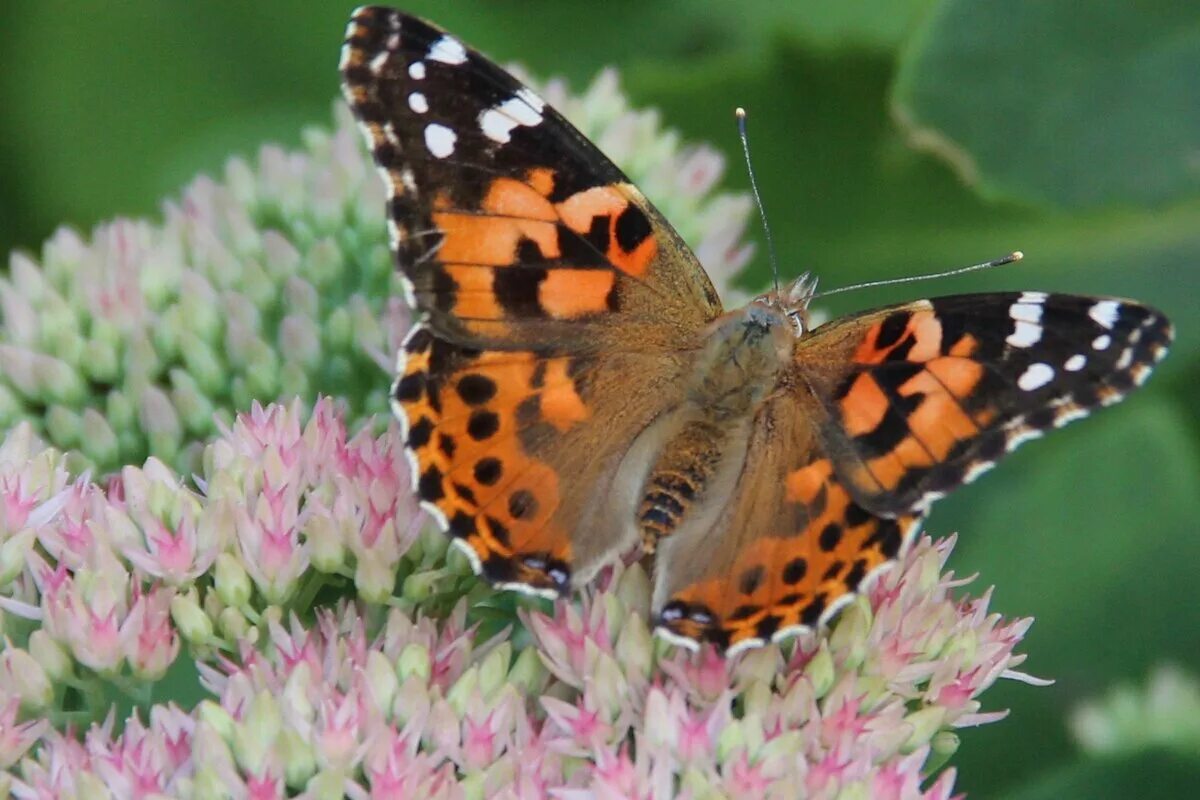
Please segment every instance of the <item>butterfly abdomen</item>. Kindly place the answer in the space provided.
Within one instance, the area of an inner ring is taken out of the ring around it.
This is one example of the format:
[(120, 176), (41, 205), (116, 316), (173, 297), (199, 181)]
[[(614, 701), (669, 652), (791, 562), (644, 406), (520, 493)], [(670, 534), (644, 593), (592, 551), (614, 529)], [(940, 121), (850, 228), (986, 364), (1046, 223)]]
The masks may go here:
[(698, 419), (684, 425), (667, 442), (649, 475), (642, 492), (637, 514), (638, 524), (645, 552), (654, 553), (659, 539), (668, 536), (680, 526), (694, 503), (701, 498), (720, 466), (729, 436), (727, 429), (708, 419)]
[(686, 404), (673, 412), (677, 417), (642, 490), (636, 518), (646, 552), (654, 552), (658, 540), (675, 532), (689, 516), (697, 516), (691, 509), (697, 502), (719, 502), (711, 488), (725, 476), (724, 468), (740, 461), (752, 419), (762, 400), (775, 385), (782, 366), (791, 351), (792, 333), (781, 311), (756, 303), (723, 316), (710, 330), (698, 357)]

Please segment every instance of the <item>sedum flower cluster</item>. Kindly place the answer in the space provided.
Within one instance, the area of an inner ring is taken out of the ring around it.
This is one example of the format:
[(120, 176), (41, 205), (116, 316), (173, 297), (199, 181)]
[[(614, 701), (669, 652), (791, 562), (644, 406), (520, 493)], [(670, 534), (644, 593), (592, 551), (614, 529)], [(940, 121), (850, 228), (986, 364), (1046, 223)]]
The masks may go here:
[(1176, 666), (1167, 664), (1158, 667), (1150, 674), (1144, 686), (1136, 686), (1125, 683), (1112, 688), (1104, 697), (1091, 700), (1079, 706), (1070, 717), (1070, 726), (1077, 743), (1084, 752), (1097, 756), (1119, 756), (1155, 748), (1192, 754), (1200, 750), (1200, 679)]
[[(900, 563), (844, 611), (827, 633), (725, 659), (709, 648), (694, 654), (654, 639), (647, 625), (651, 581), (639, 564), (615, 565), (578, 597), (551, 603), (491, 590), (424, 517), (412, 499), (409, 469), (396, 428), (384, 411), (390, 354), (410, 321), (397, 293), (382, 232), (382, 193), (346, 112), (338, 110), (334, 131), (309, 131), (302, 153), (264, 147), (255, 164), (234, 159), (220, 182), (200, 178), (165, 208), (162, 223), (116, 220), (84, 236), (64, 230), (49, 240), (39, 260), (17, 253), (0, 287), (0, 414), (8, 431), (0, 448), (0, 795), (21, 798), (492, 798), (950, 798), (958, 729), (997, 720), (978, 696), (1001, 677), (1024, 679), (1015, 649), (1031, 621), (1006, 621), (989, 611), (989, 595), (959, 596), (964, 582), (943, 571), (953, 540), (920, 539)], [(678, 225), (724, 291), (751, 253), (740, 240), (750, 207), (745, 197), (713, 193), (724, 166), (715, 150), (683, 147), (652, 113), (630, 111), (609, 72), (578, 98), (552, 83), (543, 92), (621, 164)]]

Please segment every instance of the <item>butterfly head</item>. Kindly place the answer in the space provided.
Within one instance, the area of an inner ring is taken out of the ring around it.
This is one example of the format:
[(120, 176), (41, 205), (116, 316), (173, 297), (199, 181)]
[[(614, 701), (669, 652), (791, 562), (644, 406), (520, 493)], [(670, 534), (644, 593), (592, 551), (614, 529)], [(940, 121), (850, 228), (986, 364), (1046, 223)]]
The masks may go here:
[(806, 272), (801, 274), (787, 286), (759, 296), (750, 305), (766, 306), (776, 310), (784, 316), (794, 337), (799, 337), (810, 331), (810, 317), (808, 307), (815, 294), (818, 280), (816, 276)]

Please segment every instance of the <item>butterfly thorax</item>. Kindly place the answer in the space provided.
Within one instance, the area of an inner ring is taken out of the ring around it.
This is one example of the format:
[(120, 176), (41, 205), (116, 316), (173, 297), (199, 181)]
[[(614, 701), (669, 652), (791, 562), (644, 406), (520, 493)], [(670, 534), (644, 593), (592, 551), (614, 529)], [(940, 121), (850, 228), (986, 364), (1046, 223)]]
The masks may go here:
[(726, 421), (749, 414), (772, 387), (780, 370), (790, 357), (794, 343), (794, 329), (783, 312), (756, 300), (741, 309), (720, 317), (709, 326), (707, 336), (695, 366), (694, 377), (688, 392), (688, 400), (699, 412), (715, 421)]
[(674, 532), (696, 509), (706, 507), (724, 478), (740, 461), (757, 408), (777, 384), (779, 373), (788, 362), (795, 342), (795, 329), (785, 310), (756, 300), (743, 308), (720, 317), (709, 326), (684, 403), (671, 412), (662, 445), (645, 482), (638, 511), (638, 522), (645, 550), (653, 552), (659, 539)]

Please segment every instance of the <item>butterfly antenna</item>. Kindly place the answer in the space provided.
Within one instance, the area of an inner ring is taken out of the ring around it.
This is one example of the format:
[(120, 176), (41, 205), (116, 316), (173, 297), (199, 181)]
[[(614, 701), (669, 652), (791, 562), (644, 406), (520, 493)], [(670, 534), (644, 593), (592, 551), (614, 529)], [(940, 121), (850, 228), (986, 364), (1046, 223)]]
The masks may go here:
[(813, 299), (855, 290), (956, 276), (962, 274), (1001, 266), (1016, 262), (1023, 258), (1023, 252), (1015, 251), (1008, 255), (982, 263), (941, 272), (922, 275), (872, 281), (845, 286), (816, 294)]
[(775, 291), (778, 293), (780, 289), (780, 277), (775, 249), (764, 206), (762, 202), (751, 161), (746, 124), (746, 112), (744, 108), (738, 107), (735, 111), (735, 116), (737, 120), (738, 132), (751, 185), (754, 198), (758, 208), (767, 243), (769, 258), (773, 274)]

